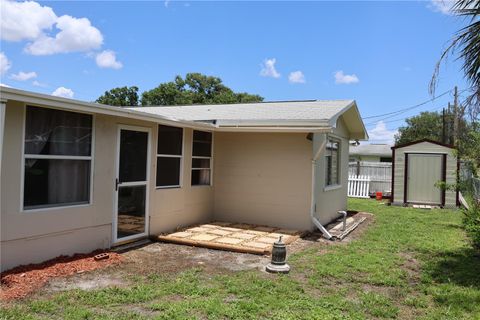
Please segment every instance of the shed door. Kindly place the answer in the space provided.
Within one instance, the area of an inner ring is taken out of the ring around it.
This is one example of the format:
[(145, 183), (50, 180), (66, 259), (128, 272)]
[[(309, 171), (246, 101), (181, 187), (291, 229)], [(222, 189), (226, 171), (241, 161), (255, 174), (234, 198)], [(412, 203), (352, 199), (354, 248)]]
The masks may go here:
[(442, 180), (442, 155), (434, 154), (408, 154), (408, 175), (407, 202), (416, 203), (434, 204), (439, 205), (441, 204), (441, 189), (435, 186), (436, 183)]

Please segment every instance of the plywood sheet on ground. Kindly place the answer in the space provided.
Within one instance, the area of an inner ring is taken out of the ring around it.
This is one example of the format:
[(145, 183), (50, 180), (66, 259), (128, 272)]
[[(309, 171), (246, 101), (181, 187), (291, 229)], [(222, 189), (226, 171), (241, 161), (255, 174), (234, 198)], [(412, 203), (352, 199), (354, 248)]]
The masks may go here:
[(162, 234), (153, 238), (160, 241), (181, 244), (238, 252), (258, 254), (267, 254), (271, 253), (274, 242), (278, 240), (282, 235), (282, 241), (287, 245), (298, 239), (302, 235), (301, 231), (284, 229), (266, 226), (238, 223), (218, 222), (208, 223), (209, 224), (198, 225), (182, 229), (170, 234)]

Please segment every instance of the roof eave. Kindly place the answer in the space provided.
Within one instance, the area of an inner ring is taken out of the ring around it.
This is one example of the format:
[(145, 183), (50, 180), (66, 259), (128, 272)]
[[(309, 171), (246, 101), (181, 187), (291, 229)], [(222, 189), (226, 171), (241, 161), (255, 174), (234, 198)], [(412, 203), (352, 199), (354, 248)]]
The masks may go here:
[(158, 115), (150, 114), (126, 108), (117, 107), (94, 103), (85, 102), (77, 100), (37, 93), (6, 87), (1, 87), (0, 92), (0, 100), (5, 101), (12, 100), (19, 101), (30, 104), (34, 104), (59, 108), (60, 109), (71, 110), (88, 113), (97, 114), (102, 114), (122, 117), (139, 120), (159, 123), (169, 125), (173, 125), (208, 130), (212, 130), (216, 127), (211, 124), (177, 119)]
[[(349, 138), (353, 140), (358, 140), (365, 141), (369, 139), (368, 133), (366, 129), (365, 125), (362, 119), (355, 100), (352, 100), (348, 105), (343, 108), (338, 112), (330, 119), (329, 123), (332, 127), (336, 127), (337, 122), (339, 118), (351, 109), (353, 108), (354, 111), (356, 115), (356, 117), (358, 121), (361, 125), (362, 131), (360, 132), (350, 132), (350, 136)], [(346, 124), (348, 128), (349, 123), (346, 123)]]

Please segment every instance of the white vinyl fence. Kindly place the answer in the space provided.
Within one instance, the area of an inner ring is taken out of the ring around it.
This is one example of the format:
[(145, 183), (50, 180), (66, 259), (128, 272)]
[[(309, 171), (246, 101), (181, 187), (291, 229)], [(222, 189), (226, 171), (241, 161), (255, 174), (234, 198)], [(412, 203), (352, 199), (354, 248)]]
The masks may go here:
[(350, 162), (349, 165), (349, 176), (366, 176), (370, 178), (370, 193), (381, 192), (385, 194), (391, 191), (392, 169), (392, 163), (388, 162)]
[(369, 198), (370, 184), (370, 177), (366, 176), (363, 176), (349, 175), (348, 184), (348, 196), (350, 197), (361, 198)]

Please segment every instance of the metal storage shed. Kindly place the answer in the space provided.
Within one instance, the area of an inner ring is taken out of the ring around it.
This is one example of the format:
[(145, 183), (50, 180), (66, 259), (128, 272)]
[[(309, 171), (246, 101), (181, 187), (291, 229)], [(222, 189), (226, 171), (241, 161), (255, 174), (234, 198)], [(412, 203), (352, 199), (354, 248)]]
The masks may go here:
[(436, 186), (437, 182), (442, 181), (452, 185), (456, 182), (458, 174), (458, 160), (453, 146), (426, 139), (416, 141), (392, 147), (392, 155), (393, 159), (392, 170), (392, 203), (395, 205), (426, 205), (446, 207), (456, 207), (458, 203), (458, 192), (451, 190), (447, 190), (441, 189)]

